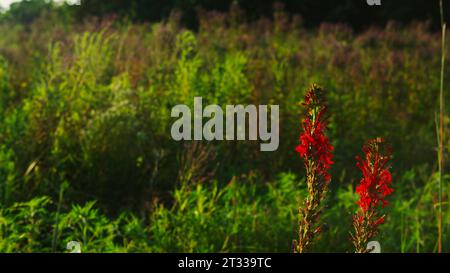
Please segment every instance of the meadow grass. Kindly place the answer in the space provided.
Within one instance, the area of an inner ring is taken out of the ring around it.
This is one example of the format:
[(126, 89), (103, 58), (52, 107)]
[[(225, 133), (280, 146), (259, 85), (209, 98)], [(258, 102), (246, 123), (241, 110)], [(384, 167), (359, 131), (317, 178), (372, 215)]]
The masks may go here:
[[(82, 251), (176, 251), (203, 252), (220, 251), (291, 252), (297, 221), (297, 209), (306, 196), (303, 163), (295, 151), (304, 113), (299, 105), (308, 87), (315, 81), (328, 90), (329, 124), (335, 164), (330, 170), (333, 179), (324, 202), (322, 231), (311, 251), (336, 252), (353, 251), (348, 238), (357, 199), (354, 189), (360, 177), (353, 158), (367, 139), (382, 136), (395, 148), (392, 167), (394, 193), (390, 199), (386, 221), (377, 237), (383, 252), (447, 252), (450, 244), (450, 212), (444, 209), (450, 194), (444, 157), (449, 147), (446, 124), (448, 113), (444, 105), (450, 101), (443, 91), (450, 79), (443, 68), (447, 59), (445, 27), (441, 33), (431, 32), (427, 23), (416, 23), (404, 26), (391, 22), (383, 28), (372, 27), (357, 33), (345, 25), (325, 23), (314, 29), (305, 29), (299, 19), (279, 12), (274, 18), (248, 22), (236, 10), (226, 14), (214, 12), (200, 14), (199, 30), (195, 32), (182, 28), (176, 15), (163, 22), (151, 24), (135, 24), (111, 20), (92, 20), (81, 23), (63, 23), (55, 14), (40, 18), (29, 25), (2, 23), (0, 43), (0, 251), (15, 252), (51, 251), (64, 252), (67, 241), (76, 240), (82, 242)], [(191, 105), (193, 96), (200, 96), (209, 104), (280, 104), (280, 148), (274, 153), (261, 153), (257, 142), (222, 142), (189, 144), (174, 142), (170, 136), (170, 109), (177, 104)], [(440, 109), (438, 124), (438, 146), (436, 142), (435, 108), (439, 103)], [(436, 149), (440, 157), (436, 163)]]

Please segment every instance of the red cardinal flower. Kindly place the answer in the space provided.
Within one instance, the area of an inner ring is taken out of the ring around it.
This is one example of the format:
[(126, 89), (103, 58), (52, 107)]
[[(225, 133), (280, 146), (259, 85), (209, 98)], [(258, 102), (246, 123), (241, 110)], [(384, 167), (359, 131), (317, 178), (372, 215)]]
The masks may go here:
[(300, 136), (300, 145), (297, 146), (296, 150), (304, 160), (307, 171), (311, 164), (315, 164), (315, 172), (324, 179), (327, 183), (330, 182), (331, 178), (328, 172), (329, 168), (333, 164), (331, 151), (333, 150), (333, 146), (329, 142), (327, 137), (325, 134), (328, 130), (325, 116), (327, 108), (324, 103), (324, 95), (322, 89), (314, 85), (307, 93), (305, 96), (305, 101), (303, 104), (307, 110), (307, 114), (302, 123), (303, 132)]
[(383, 207), (389, 204), (388, 203), (385, 198), (393, 192), (393, 189), (390, 187), (392, 182), (392, 177), (389, 170), (390, 166), (387, 165), (390, 155), (390, 150), (386, 145), (384, 154), (380, 154), (380, 150), (381, 146), (384, 142), (384, 140), (379, 138), (368, 142), (363, 148), (365, 155), (364, 159), (357, 157), (357, 167), (362, 171), (363, 175), (359, 185), (356, 189), (356, 191), (360, 196), (358, 203), (364, 213), (372, 208), (374, 209), (381, 203)]
[(329, 172), (329, 168), (333, 164), (331, 151), (334, 149), (329, 142), (326, 133), (328, 130), (327, 125), (325, 100), (324, 95), (324, 90), (316, 85), (313, 85), (308, 91), (305, 97), (303, 105), (306, 109), (306, 115), (302, 123), (303, 132), (300, 136), (300, 144), (295, 148), (304, 162), (306, 173), (306, 179), (308, 190), (308, 194), (303, 207), (299, 210), (300, 214), (299, 229), (299, 240), (294, 242), (295, 252), (301, 253), (304, 252), (312, 241), (315, 235), (320, 232), (320, 228), (319, 217), (321, 209), (321, 201), (324, 197), (331, 179)]
[(362, 253), (367, 252), (366, 245), (369, 239), (375, 236), (378, 232), (378, 226), (384, 223), (385, 219), (384, 215), (380, 217), (377, 210), (380, 204), (384, 207), (388, 205), (386, 198), (388, 195), (392, 194), (393, 190), (391, 186), (392, 182), (392, 177), (390, 171), (390, 167), (388, 164), (391, 154), (391, 149), (382, 138), (378, 138), (368, 141), (363, 147), (365, 158), (357, 157), (357, 166), (361, 171), (363, 176), (356, 190), (360, 197), (357, 203), (361, 209), (353, 218), (353, 224), (355, 232), (352, 236), (352, 240), (357, 252)]

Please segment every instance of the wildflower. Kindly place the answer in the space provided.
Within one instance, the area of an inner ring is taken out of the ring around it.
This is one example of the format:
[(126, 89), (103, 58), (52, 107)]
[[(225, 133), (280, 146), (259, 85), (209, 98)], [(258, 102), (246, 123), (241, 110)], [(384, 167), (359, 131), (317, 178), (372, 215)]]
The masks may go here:
[(314, 85), (307, 93), (305, 96), (305, 101), (303, 104), (307, 110), (307, 115), (304, 119), (302, 124), (303, 132), (300, 137), (300, 145), (297, 146), (296, 150), (304, 160), (307, 170), (311, 163), (316, 164), (316, 171), (326, 182), (330, 182), (331, 178), (327, 171), (333, 163), (332, 160), (332, 156), (331, 152), (333, 148), (331, 144), (329, 144), (328, 139), (325, 133), (328, 130), (325, 116), (327, 108), (324, 104), (323, 91), (318, 86)]
[(329, 172), (329, 168), (333, 164), (331, 151), (334, 149), (329, 142), (326, 133), (328, 131), (326, 113), (327, 108), (325, 105), (324, 90), (316, 85), (313, 85), (306, 94), (303, 105), (306, 109), (306, 116), (303, 120), (302, 124), (303, 132), (300, 136), (300, 143), (296, 148), (296, 150), (304, 162), (306, 171), (308, 194), (303, 208), (299, 209), (300, 218), (299, 229), (299, 240), (294, 242), (295, 252), (301, 253), (305, 251), (308, 245), (312, 242), (314, 235), (320, 232), (320, 226), (318, 222), (321, 209), (320, 202), (324, 197), (331, 179)]
[(384, 214), (380, 217), (377, 210), (380, 204), (383, 208), (388, 205), (387, 196), (393, 193), (393, 189), (391, 188), (392, 178), (390, 171), (390, 167), (388, 164), (391, 154), (390, 148), (383, 139), (379, 138), (368, 141), (363, 147), (364, 158), (357, 157), (357, 167), (361, 170), (363, 177), (356, 189), (356, 191), (360, 197), (357, 203), (360, 209), (353, 218), (353, 225), (356, 232), (350, 236), (357, 252), (362, 253), (367, 252), (366, 245), (369, 239), (375, 236), (378, 232), (378, 226), (384, 223), (385, 219)]

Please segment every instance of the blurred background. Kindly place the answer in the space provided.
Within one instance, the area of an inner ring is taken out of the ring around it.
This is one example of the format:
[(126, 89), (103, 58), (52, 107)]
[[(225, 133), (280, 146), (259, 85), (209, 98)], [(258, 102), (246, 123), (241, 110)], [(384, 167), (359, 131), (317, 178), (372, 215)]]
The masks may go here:
[[(355, 165), (355, 156), (362, 154), (361, 145), (370, 138), (383, 137), (393, 146), (392, 170), (394, 191), (385, 210), (387, 217), (378, 238), (383, 252), (433, 252), (437, 250), (438, 165), (436, 123), (439, 110), (441, 47), (439, 2), (422, 0), (381, 0), (381, 6), (369, 6), (365, 0), (208, 1), (197, 0), (149, 1), (60, 1), (30, 0), (26, 1), (1, 1), (0, 26), (0, 252), (64, 252), (67, 241), (81, 241), (83, 252), (291, 252), (298, 223), (297, 211), (305, 196), (303, 162), (295, 152), (304, 114), (300, 103), (310, 84), (317, 83), (327, 90), (330, 120), (330, 139), (335, 148), (331, 184), (322, 218), (325, 225), (312, 251), (325, 252), (353, 252), (349, 238), (352, 217), (357, 208), (354, 188), (362, 177)], [(176, 142), (170, 137), (171, 109), (176, 104), (192, 105), (194, 96), (202, 96), (205, 104), (280, 104), (280, 146), (276, 152), (261, 152), (256, 141)], [(449, 181), (447, 174), (443, 183), (443, 251), (450, 251)], [(444, 1), (444, 18), (450, 18), (450, 2)], [(444, 90), (450, 85), (449, 72), (445, 72)]]

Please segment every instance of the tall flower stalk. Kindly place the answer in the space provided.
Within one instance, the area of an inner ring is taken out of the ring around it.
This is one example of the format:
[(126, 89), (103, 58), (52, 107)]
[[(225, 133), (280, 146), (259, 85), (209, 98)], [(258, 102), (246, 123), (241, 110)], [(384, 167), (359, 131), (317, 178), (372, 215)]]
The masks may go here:
[(356, 191), (360, 197), (358, 201), (359, 209), (353, 218), (354, 233), (351, 234), (351, 239), (357, 253), (366, 253), (371, 251), (366, 249), (367, 244), (370, 239), (377, 235), (379, 225), (384, 223), (385, 215), (380, 215), (378, 210), (380, 204), (383, 208), (388, 205), (386, 198), (388, 195), (392, 194), (393, 190), (391, 186), (392, 182), (392, 177), (390, 171), (389, 161), (391, 156), (391, 148), (380, 138), (370, 140), (363, 146), (364, 158), (357, 157), (357, 166), (361, 171), (363, 176), (360, 182), (356, 189)]
[(438, 162), (439, 169), (438, 200), (439, 204), (438, 209), (438, 253), (441, 253), (442, 249), (442, 183), (444, 175), (444, 140), (445, 136), (444, 127), (444, 114), (445, 110), (444, 99), (444, 79), (445, 57), (446, 24), (444, 21), (443, 5), (443, 1), (441, 0), (439, 1), (440, 7), (440, 13), (442, 34), (441, 55), (441, 63), (440, 86), (440, 93), (439, 98), (440, 104), (440, 108), (438, 132)]
[(329, 142), (326, 133), (328, 131), (326, 114), (327, 108), (325, 104), (324, 89), (314, 84), (306, 93), (303, 105), (306, 109), (306, 115), (302, 122), (303, 132), (300, 136), (300, 143), (296, 149), (300, 156), (303, 160), (306, 171), (306, 178), (308, 193), (303, 206), (299, 210), (299, 221), (298, 240), (294, 241), (294, 252), (299, 253), (305, 252), (312, 242), (316, 234), (320, 232), (320, 226), (319, 219), (321, 211), (321, 202), (324, 198), (328, 188), (331, 178), (328, 171), (332, 163), (332, 153), (333, 147)]

